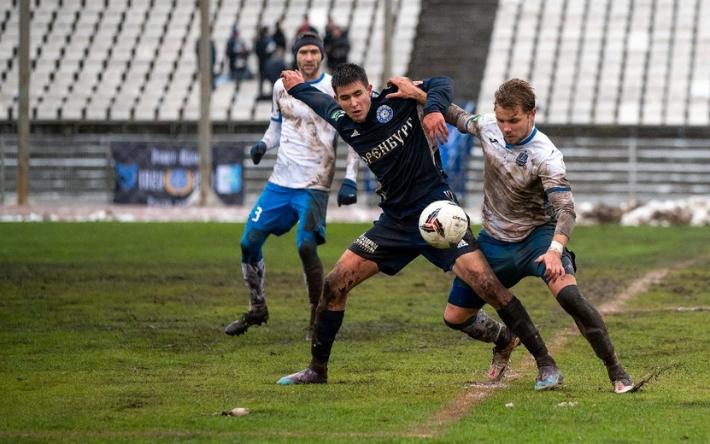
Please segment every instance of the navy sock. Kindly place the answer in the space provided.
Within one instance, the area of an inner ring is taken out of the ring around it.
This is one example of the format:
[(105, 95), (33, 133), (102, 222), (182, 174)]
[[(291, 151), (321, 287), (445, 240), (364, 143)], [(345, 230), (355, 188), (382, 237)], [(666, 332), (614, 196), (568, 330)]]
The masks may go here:
[(497, 311), (497, 312), (506, 325), (520, 340), (526, 348), (535, 358), (538, 367), (549, 365), (556, 365), (554, 360), (549, 354), (545, 344), (538, 331), (521, 302), (514, 296), (511, 302)]
[(327, 372), (327, 367), (333, 343), (338, 332), (342, 324), (344, 316), (344, 311), (337, 311), (321, 310), (316, 316), (316, 322), (315, 331), (312, 340), (311, 354), (312, 353), (311, 369), (321, 374)]

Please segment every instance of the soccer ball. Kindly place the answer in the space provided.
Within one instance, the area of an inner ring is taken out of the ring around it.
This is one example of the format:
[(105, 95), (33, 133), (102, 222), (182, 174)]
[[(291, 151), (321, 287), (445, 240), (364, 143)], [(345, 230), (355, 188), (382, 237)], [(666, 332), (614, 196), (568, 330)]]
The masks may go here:
[(467, 216), (463, 209), (453, 202), (448, 200), (440, 200), (429, 204), (420, 214), (418, 227), (421, 235), (427, 243), (436, 248), (444, 249), (456, 246), (461, 241), (469, 227), (469, 221)]

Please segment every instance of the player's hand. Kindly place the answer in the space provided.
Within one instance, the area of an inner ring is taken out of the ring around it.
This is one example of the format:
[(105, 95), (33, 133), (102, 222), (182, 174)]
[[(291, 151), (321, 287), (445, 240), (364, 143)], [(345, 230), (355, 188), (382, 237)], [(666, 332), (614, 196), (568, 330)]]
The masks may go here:
[(259, 141), (252, 146), (250, 150), (250, 155), (252, 160), (255, 165), (258, 165), (263, 157), (267, 150), (267, 146), (263, 141)]
[(399, 76), (388, 79), (387, 84), (388, 87), (394, 86), (397, 87), (397, 91), (386, 95), (385, 98), (390, 99), (396, 98), (407, 99), (414, 99), (418, 101), (426, 101), (426, 94), (422, 89), (416, 86), (422, 82), (414, 82), (408, 77)]
[(423, 116), (422, 123), (423, 129), (430, 139), (441, 144), (446, 143), (448, 138), (448, 128), (446, 124), (444, 116), (439, 112), (433, 112)]
[(296, 70), (285, 70), (281, 72), (281, 77), (283, 81), (284, 86), (287, 91), (299, 84), (304, 83), (304, 79), (300, 71)]
[(565, 271), (561, 261), (561, 255), (555, 251), (549, 250), (544, 254), (538, 257), (535, 261), (537, 264), (542, 262), (545, 266), (545, 277), (549, 282), (553, 282), (559, 278), (565, 275)]
[(337, 203), (339, 208), (342, 205), (350, 205), (356, 203), (357, 199), (357, 185), (353, 180), (345, 178), (342, 183), (337, 197)]

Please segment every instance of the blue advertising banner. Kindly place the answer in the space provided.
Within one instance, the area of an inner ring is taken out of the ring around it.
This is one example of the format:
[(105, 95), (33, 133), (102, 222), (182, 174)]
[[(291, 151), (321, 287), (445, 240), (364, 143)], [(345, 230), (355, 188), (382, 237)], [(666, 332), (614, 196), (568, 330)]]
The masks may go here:
[[(114, 203), (141, 204), (156, 206), (177, 206), (187, 204), (193, 194), (197, 195), (201, 178), (199, 170), (200, 156), (196, 145), (161, 142), (117, 142), (110, 144), (115, 173)], [(243, 147), (232, 144), (214, 144), (212, 151), (212, 181), (215, 192), (225, 204), (241, 205), (244, 199), (243, 182)]]

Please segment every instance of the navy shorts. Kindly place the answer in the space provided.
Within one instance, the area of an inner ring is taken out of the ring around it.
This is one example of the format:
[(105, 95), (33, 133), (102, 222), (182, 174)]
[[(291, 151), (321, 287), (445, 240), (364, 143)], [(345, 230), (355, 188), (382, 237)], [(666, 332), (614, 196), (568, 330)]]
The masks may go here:
[[(542, 278), (547, 284), (548, 280), (544, 277), (545, 265), (541, 262), (536, 264), (535, 260), (547, 251), (554, 235), (555, 224), (551, 223), (537, 227), (523, 240), (519, 242), (506, 242), (495, 239), (482, 230), (479, 234), (478, 240), (481, 251), (497, 277), (506, 288), (510, 288), (517, 284), (523, 278), (529, 276), (536, 276)], [(485, 303), (471, 288), (462, 281), (455, 278), (448, 302), (461, 307), (472, 308), (481, 308)], [(562, 264), (566, 274), (574, 275), (576, 270), (575, 257), (573, 252), (565, 249), (561, 258)]]
[(418, 256), (422, 255), (430, 262), (444, 271), (450, 271), (457, 258), (463, 254), (475, 251), (479, 248), (470, 228), (458, 246), (446, 249), (438, 249), (431, 246), (421, 237), (418, 227), (418, 220), (399, 221), (383, 213), (380, 217), (368, 231), (357, 238), (348, 249), (361, 257), (377, 263), (380, 271), (388, 275), (393, 275), (397, 273)]

